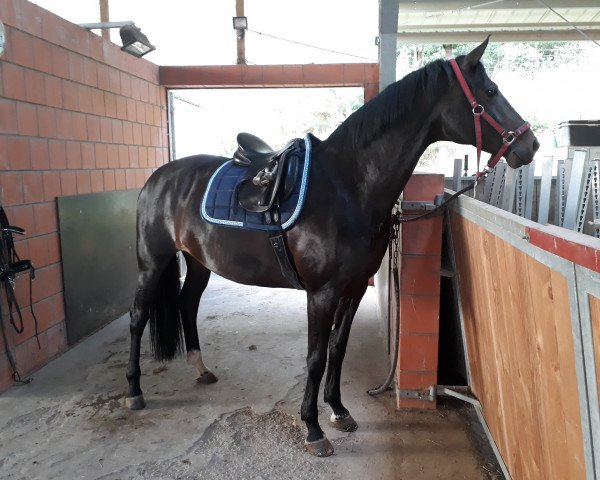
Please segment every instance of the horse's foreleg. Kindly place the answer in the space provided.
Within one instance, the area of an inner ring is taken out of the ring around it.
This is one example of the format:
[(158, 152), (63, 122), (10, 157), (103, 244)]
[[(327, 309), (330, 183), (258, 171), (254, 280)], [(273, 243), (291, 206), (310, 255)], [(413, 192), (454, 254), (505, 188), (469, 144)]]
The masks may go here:
[(336, 313), (334, 326), (330, 336), (329, 347), (329, 356), (327, 373), (324, 391), (324, 400), (329, 403), (333, 411), (330, 421), (331, 425), (338, 430), (347, 431), (355, 431), (358, 425), (344, 406), (341, 400), (341, 391), (340, 387), (342, 366), (353, 319), (366, 289), (366, 284), (358, 290), (356, 297), (344, 297), (340, 300)]
[(200, 298), (208, 283), (211, 272), (187, 253), (184, 254), (187, 266), (187, 272), (185, 282), (179, 297), (179, 308), (181, 316), (187, 353), (187, 362), (198, 370), (199, 376), (196, 380), (200, 383), (207, 384), (214, 383), (218, 381), (217, 377), (204, 365), (200, 348), (197, 326), (197, 315)]
[(308, 429), (308, 434), (304, 447), (311, 453), (318, 456), (330, 456), (333, 452), (333, 447), (321, 429), (318, 420), (318, 410), (317, 403), (319, 390), (327, 359), (327, 346), (335, 312), (338, 302), (338, 296), (329, 290), (308, 294), (308, 348), (307, 363), (308, 375), (304, 398), (301, 410), (301, 417)]

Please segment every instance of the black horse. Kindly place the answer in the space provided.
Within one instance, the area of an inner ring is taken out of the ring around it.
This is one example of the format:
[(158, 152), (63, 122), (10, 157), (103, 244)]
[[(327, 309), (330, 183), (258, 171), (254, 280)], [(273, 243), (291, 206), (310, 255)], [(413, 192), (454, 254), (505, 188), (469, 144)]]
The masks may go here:
[[(470, 107), (449, 61), (438, 60), (412, 73), (389, 87), (346, 119), (325, 141), (314, 139), (309, 187), (303, 211), (294, 227), (284, 234), (289, 252), (307, 294), (308, 333), (307, 382), (300, 415), (309, 430), (305, 444), (309, 452), (319, 456), (328, 456), (334, 452), (318, 422), (317, 399), (321, 381), (327, 364), (324, 399), (332, 408), (331, 424), (338, 429), (353, 431), (358, 427), (341, 401), (340, 382), (342, 364), (353, 319), (371, 276), (377, 271), (386, 250), (390, 233), (392, 209), (426, 147), (434, 142), (444, 140), (473, 145), (477, 144), (473, 126), (473, 115), (484, 110), (507, 129), (516, 129), (524, 123), (486, 74), (480, 59), (487, 45), (487, 40), (467, 55), (456, 59), (461, 72), (479, 104), (474, 110)], [(139, 276), (131, 316), (131, 348), (127, 376), (129, 387), (127, 406), (133, 410), (145, 407), (140, 385), (140, 342), (145, 326), (150, 318), (151, 340), (156, 359), (171, 360), (181, 348), (181, 328), (184, 335), (188, 361), (199, 369), (201, 383), (212, 383), (218, 379), (203, 365), (196, 323), (199, 301), (212, 272), (239, 283), (268, 287), (289, 288), (266, 234), (259, 232), (233, 229), (207, 223), (201, 219), (198, 212), (204, 190), (213, 172), (228, 159), (216, 156), (197, 155), (166, 164), (153, 173), (140, 193), (137, 214), (137, 249)], [(530, 163), (539, 144), (531, 131), (519, 132), (519, 138), (501, 136), (488, 123), (482, 123), (482, 148), (489, 152), (503, 151), (509, 165), (514, 168)], [(187, 276), (180, 292), (176, 254), (182, 251), (187, 264)]]

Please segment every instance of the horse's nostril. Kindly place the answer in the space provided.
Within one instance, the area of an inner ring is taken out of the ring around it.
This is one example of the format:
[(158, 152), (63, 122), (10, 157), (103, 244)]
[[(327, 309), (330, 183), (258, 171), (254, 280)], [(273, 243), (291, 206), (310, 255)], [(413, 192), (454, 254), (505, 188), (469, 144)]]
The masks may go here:
[(536, 138), (533, 143), (533, 151), (535, 152), (539, 149), (540, 145), (539, 141)]

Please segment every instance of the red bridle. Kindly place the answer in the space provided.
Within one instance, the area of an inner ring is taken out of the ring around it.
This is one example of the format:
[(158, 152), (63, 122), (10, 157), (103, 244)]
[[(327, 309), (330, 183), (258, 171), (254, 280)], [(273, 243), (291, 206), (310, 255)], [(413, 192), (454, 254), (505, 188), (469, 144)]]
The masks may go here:
[(456, 75), (460, 85), (467, 99), (471, 105), (474, 117), (477, 153), (477, 172), (476, 177), (478, 178), (486, 173), (479, 171), (480, 160), (482, 148), (481, 116), (502, 136), (503, 143), (497, 153), (491, 157), (486, 166), (487, 171), (493, 169), (508, 148), (516, 139), (530, 128), (530, 124), (526, 122), (516, 130), (510, 131), (504, 128), (487, 113), (482, 105), (478, 103), (470, 90), (464, 77), (455, 59), (451, 59), (450, 63)]

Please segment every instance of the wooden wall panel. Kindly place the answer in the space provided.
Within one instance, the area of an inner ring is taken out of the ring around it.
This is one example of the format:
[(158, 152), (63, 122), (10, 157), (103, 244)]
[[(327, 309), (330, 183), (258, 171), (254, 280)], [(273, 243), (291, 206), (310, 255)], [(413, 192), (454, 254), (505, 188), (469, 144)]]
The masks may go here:
[(585, 467), (568, 289), (565, 277), (472, 222), (452, 213), (452, 231), (459, 281), (473, 391), (482, 404), (485, 418), (509, 471), (514, 479), (585, 479)]
[(596, 377), (598, 389), (598, 395), (600, 398), (600, 299), (591, 295), (588, 295), (590, 312), (592, 327), (594, 351)]

